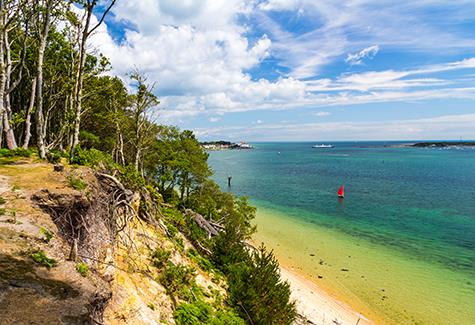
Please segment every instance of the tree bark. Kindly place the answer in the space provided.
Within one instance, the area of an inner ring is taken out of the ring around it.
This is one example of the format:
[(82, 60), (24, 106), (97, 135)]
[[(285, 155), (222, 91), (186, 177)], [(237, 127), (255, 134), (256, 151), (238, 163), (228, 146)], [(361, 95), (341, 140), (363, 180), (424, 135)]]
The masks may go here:
[(88, 0), (88, 4), (86, 6), (86, 12), (87, 10), (85, 25), (82, 31), (81, 41), (79, 49), (79, 56), (74, 93), (74, 99), (75, 114), (73, 134), (73, 138), (71, 146), (71, 160), (74, 156), (76, 147), (79, 143), (79, 138), (80, 128), (82, 109), (82, 91), (84, 75), (83, 71), (85, 63), (86, 55), (86, 49), (88, 33), (91, 18), (93, 9), (95, 2), (91, 3)]
[(36, 125), (37, 143), (39, 154), (41, 159), (46, 159), (46, 151), (45, 136), (44, 132), (45, 128), (45, 121), (43, 109), (43, 73), (44, 55), (47, 42), (47, 39), (50, 27), (51, 17), (51, 12), (52, 0), (46, 2), (46, 7), (43, 14), (43, 24), (42, 29), (40, 33), (40, 37), (38, 51), (37, 76), (36, 93), (36, 99), (37, 107), (35, 116), (36, 118)]
[(29, 105), (26, 113), (25, 120), (24, 139), (22, 147), (24, 149), (28, 149), (31, 136), (31, 114), (33, 110), (34, 107), (36, 94), (35, 95), (36, 85), (36, 78), (32, 79), (31, 93)]
[(11, 52), (9, 40), (8, 35), (8, 29), (4, 28), (2, 32), (4, 33), (3, 42), (5, 49), (3, 53), (5, 57), (6, 63), (4, 70), (3, 102), (4, 106), (4, 130), (6, 138), (7, 145), (10, 150), (17, 149), (17, 144), (15, 136), (13, 129), (10, 124), (10, 120), (12, 117), (12, 113), (10, 99), (9, 91), (11, 79), (12, 64), (11, 57)]

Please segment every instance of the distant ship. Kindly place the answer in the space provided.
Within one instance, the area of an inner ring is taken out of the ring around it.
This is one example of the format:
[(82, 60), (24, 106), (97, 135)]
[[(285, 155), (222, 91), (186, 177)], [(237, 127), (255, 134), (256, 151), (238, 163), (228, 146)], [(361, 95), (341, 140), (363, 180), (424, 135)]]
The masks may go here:
[(333, 148), (334, 146), (330, 144), (316, 144), (311, 147), (313, 148)]

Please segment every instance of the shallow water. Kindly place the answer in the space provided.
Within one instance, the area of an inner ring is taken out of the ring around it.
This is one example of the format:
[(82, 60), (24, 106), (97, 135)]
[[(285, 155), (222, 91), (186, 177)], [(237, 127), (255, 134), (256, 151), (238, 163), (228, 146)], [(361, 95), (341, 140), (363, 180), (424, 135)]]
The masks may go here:
[[(209, 161), (215, 173), (215, 179), (225, 188), (228, 175), (233, 175), (231, 191), (240, 195), (247, 195), (258, 208), (257, 224), (261, 229), (255, 237), (275, 249), (277, 255), (309, 275), (315, 277), (315, 281), (361, 310), (389, 323), (460, 324), (475, 324), (475, 309), (471, 307), (475, 302), (475, 149), (450, 150), (384, 147), (384, 143), (336, 143), (333, 149), (313, 149), (310, 143), (256, 143), (256, 150), (211, 152)], [(339, 201), (335, 192), (341, 184), (346, 184), (346, 198)]]

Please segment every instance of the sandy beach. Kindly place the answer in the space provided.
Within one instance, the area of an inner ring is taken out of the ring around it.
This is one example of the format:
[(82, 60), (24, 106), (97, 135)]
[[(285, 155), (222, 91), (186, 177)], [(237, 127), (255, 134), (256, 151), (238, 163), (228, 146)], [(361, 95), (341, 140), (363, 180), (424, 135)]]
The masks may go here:
[(338, 324), (342, 325), (351, 324), (365, 325), (374, 323), (362, 315), (353, 310), (347, 305), (328, 294), (314, 283), (306, 279), (295, 271), (288, 267), (281, 266), (281, 274), (282, 278), (290, 283), (292, 292), (290, 297), (296, 301), (298, 313), (304, 316), (314, 324), (320, 325), (331, 324)]

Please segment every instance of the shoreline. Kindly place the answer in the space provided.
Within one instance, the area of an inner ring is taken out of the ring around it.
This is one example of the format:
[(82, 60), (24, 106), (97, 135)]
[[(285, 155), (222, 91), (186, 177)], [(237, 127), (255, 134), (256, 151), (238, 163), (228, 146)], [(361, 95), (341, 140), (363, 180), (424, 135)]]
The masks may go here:
[(291, 267), (284, 265), (279, 261), (282, 280), (286, 281), (290, 284), (291, 290), (291, 299), (296, 302), (297, 312), (313, 324), (319, 325), (330, 324), (348, 324), (369, 325), (375, 323), (356, 311), (346, 304), (329, 294), (314, 282), (308, 279)]
[[(357, 320), (354, 315), (363, 314), (367, 324), (444, 324), (455, 321), (461, 324), (471, 324), (473, 319), (472, 305), (474, 294), (466, 288), (471, 282), (467, 275), (440, 266), (415, 259), (396, 251), (368, 242), (361, 238), (349, 237), (330, 229), (325, 229), (274, 210), (257, 205), (258, 211), (255, 222), (259, 229), (252, 237), (253, 244), (264, 243), (268, 249), (273, 251), (283, 271), (283, 277), (291, 282), (293, 296), (299, 299), (299, 312), (312, 314), (316, 324), (323, 324), (323, 314), (335, 317), (331, 320), (325, 315), (326, 324), (334, 324), (333, 319), (346, 318), (341, 324), (356, 324)], [(318, 312), (313, 315), (312, 307)], [(417, 303), (425, 300), (425, 304)], [(362, 324), (363, 316), (358, 325)]]

